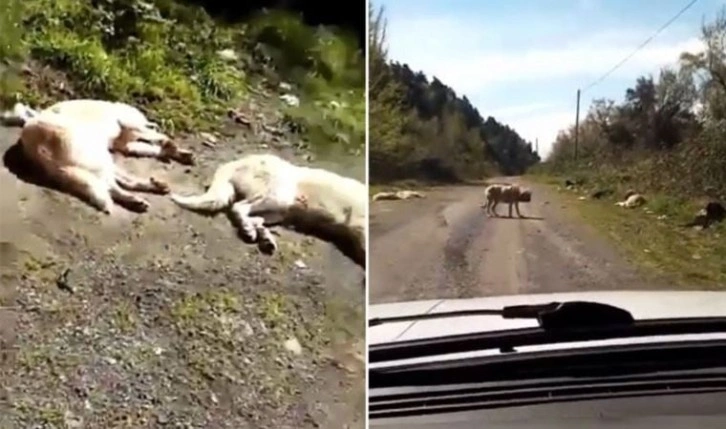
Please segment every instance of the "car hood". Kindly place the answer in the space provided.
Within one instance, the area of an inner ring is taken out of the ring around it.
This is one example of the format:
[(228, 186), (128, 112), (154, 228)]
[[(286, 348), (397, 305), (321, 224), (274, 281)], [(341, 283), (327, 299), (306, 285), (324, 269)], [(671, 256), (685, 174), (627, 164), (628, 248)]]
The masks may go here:
[[(596, 291), (544, 294), (529, 294), (462, 299), (429, 300), (369, 305), (368, 318), (400, 316), (477, 309), (497, 309), (508, 305), (541, 304), (557, 301), (590, 301), (613, 305), (628, 310), (636, 320), (669, 318), (726, 317), (726, 291)], [(438, 319), (423, 320), (412, 322), (395, 322), (369, 327), (367, 335), (369, 345), (417, 339), (481, 332), (538, 327), (537, 321), (530, 319), (505, 319), (498, 316), (461, 316)], [(664, 340), (656, 337), (649, 339), (635, 338), (549, 345), (527, 347), (519, 351), (532, 351), (614, 344), (641, 343), (650, 340)], [(671, 336), (671, 340), (682, 340), (693, 337), (726, 339), (726, 335), (719, 333)], [(498, 353), (496, 350), (475, 355)], [(465, 354), (447, 355), (452, 358)]]

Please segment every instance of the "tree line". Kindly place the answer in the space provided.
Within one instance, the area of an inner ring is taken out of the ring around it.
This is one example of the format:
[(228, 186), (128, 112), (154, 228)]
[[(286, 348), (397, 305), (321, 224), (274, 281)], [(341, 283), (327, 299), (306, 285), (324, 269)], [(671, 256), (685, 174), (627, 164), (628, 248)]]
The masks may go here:
[(457, 95), (454, 90), (435, 77), (429, 78), (421, 71), (412, 71), (408, 65), (389, 61), (386, 43), (386, 26), (383, 7), (375, 11), (371, 7), (369, 34), (369, 176), (372, 184), (408, 179), (448, 182), (476, 179), (495, 174), (520, 174), (540, 160), (531, 143), (526, 141), (513, 130), (490, 116), (485, 119), (466, 97)]
[(609, 99), (596, 99), (580, 124), (576, 151), (574, 126), (560, 132), (553, 147), (553, 151), (542, 168), (550, 172), (601, 176), (637, 187), (643, 191), (667, 192), (676, 196), (726, 198), (726, 6), (711, 21), (703, 25), (701, 37), (704, 49), (699, 52), (685, 52), (681, 54), (677, 65), (662, 69), (657, 77), (649, 75), (637, 78), (633, 86), (625, 91), (624, 98), (620, 103)]

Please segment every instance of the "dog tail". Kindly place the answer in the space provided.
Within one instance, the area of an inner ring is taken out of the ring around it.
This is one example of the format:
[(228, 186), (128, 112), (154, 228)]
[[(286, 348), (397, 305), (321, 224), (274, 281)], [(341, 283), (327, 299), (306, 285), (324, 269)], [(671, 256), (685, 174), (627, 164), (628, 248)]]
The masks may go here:
[(16, 103), (11, 111), (5, 111), (0, 114), (0, 124), (10, 127), (23, 127), (27, 121), (38, 114), (38, 112), (31, 108), (21, 103)]
[(212, 183), (204, 194), (191, 196), (183, 196), (176, 194), (171, 194), (170, 197), (174, 203), (183, 208), (188, 210), (209, 213), (214, 213), (229, 207), (233, 201), (235, 194), (235, 190), (226, 171), (222, 169), (214, 175)]

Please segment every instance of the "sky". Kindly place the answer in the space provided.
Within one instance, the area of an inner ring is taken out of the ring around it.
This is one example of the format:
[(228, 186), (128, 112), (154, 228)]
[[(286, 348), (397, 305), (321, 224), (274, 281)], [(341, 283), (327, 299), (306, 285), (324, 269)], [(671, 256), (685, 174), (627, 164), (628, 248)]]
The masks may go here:
[[(684, 7), (690, 0), (372, 0), (375, 8), (383, 5), (387, 22), (387, 40), (390, 60), (408, 64), (412, 70), (424, 72), (429, 79), (435, 76), (461, 96), (465, 95), (484, 117), (491, 116), (515, 129), (522, 137), (533, 143), (538, 139), (540, 155), (546, 158), (559, 131), (573, 124), (576, 116), (576, 92), (599, 78), (629, 54)], [(651, 74), (656, 78), (662, 66), (675, 65), (682, 51), (698, 52), (704, 48), (700, 39), (702, 23), (714, 19), (726, 0), (700, 0), (634, 56), (602, 82), (581, 94), (580, 119), (584, 117), (593, 99), (604, 98), (622, 100), (625, 92), (639, 76)]]

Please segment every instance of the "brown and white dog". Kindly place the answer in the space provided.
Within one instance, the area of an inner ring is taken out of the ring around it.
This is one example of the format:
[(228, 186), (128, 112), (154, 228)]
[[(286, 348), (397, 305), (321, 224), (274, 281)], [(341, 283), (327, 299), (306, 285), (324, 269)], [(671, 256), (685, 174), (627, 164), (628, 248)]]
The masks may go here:
[(532, 193), (531, 190), (512, 184), (494, 184), (489, 186), (485, 189), (486, 203), (485, 207), (487, 215), (498, 217), (496, 210), (497, 204), (501, 202), (508, 204), (509, 213), (509, 217), (512, 218), (512, 206), (514, 206), (519, 217), (523, 217), (520, 212), (519, 207), (520, 202), (528, 203), (531, 202)]
[(127, 138), (114, 140), (107, 142), (104, 138), (102, 143), (111, 144), (107, 149), (129, 156), (152, 157), (164, 161), (173, 160), (185, 165), (194, 165), (194, 159), (191, 151), (178, 148), (169, 136), (159, 131), (159, 127), (156, 123), (149, 121), (143, 113), (135, 107), (124, 103), (90, 99), (76, 99), (58, 102), (43, 110), (37, 111), (19, 103), (15, 105), (12, 111), (3, 113), (2, 122), (7, 125), (14, 126), (23, 126), (29, 120), (43, 113), (50, 112), (73, 118), (76, 124), (86, 123), (101, 124), (109, 128), (105, 134), (121, 134), (120, 121), (127, 126), (126, 132), (130, 133)]
[(106, 214), (111, 214), (114, 201), (126, 204), (128, 208), (140, 212), (146, 211), (149, 206), (148, 202), (126, 191), (132, 190), (163, 194), (168, 193), (169, 189), (166, 184), (153, 178), (143, 179), (134, 176), (115, 165), (112, 155), (108, 148), (118, 145), (123, 146), (145, 131), (136, 124), (108, 118), (97, 121), (82, 120), (72, 115), (62, 114), (49, 110), (38, 113), (25, 122), (20, 136), (19, 143), (25, 156), (38, 167), (61, 189), (75, 194), (87, 200), (92, 205)]
[(254, 154), (229, 162), (218, 167), (204, 195), (184, 196), (172, 193), (171, 198), (176, 204), (186, 209), (210, 214), (222, 211), (228, 211), (243, 240), (257, 243), (261, 251), (270, 254), (276, 250), (277, 244), (267, 226), (278, 224), (332, 243), (358, 265), (365, 268), (367, 225), (366, 207), (368, 202), (367, 186), (359, 181), (322, 169), (295, 165), (274, 155), (266, 154)]

